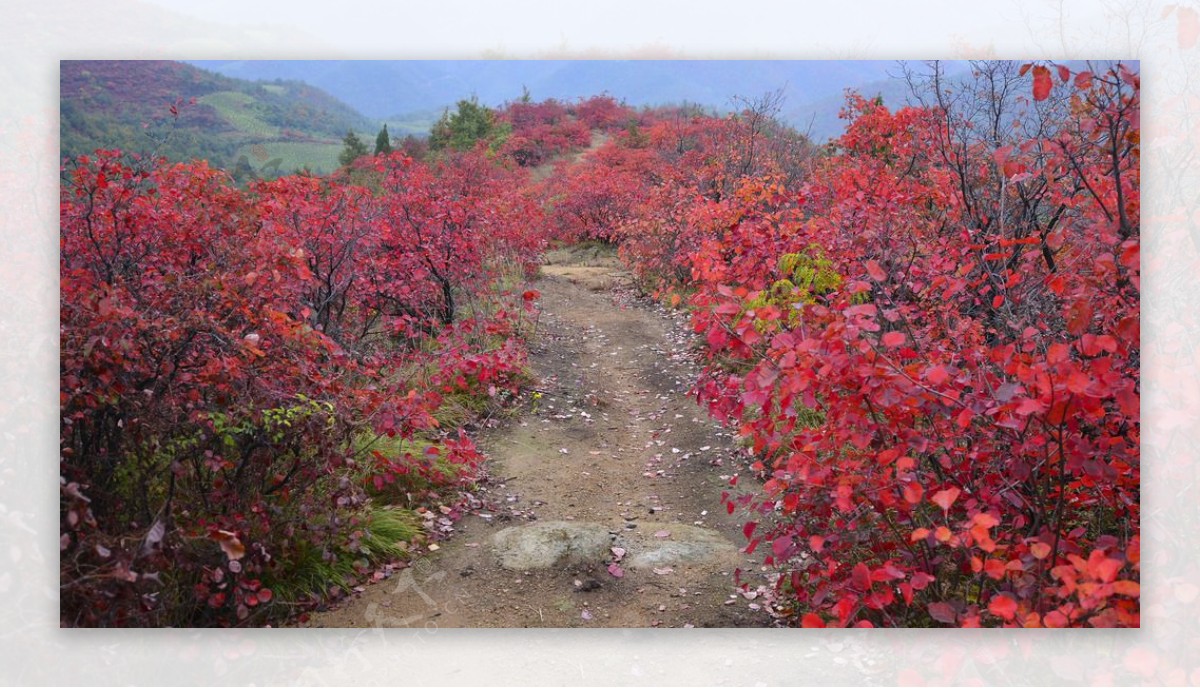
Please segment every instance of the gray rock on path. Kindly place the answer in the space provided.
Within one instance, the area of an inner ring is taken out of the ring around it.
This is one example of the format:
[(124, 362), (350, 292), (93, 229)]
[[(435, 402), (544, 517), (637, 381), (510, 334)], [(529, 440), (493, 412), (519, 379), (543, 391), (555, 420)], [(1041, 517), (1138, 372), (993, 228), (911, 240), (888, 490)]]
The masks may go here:
[(557, 568), (574, 564), (598, 564), (612, 559), (611, 547), (615, 545), (628, 550), (623, 564), (630, 569), (646, 569), (671, 565), (736, 564), (738, 551), (735, 545), (713, 530), (681, 524), (660, 524), (671, 533), (668, 538), (655, 538), (649, 533), (622, 533), (614, 538), (609, 526), (597, 523), (564, 521), (552, 521), (506, 528), (493, 536), (492, 541), (495, 553), (502, 567), (516, 571)]
[(670, 524), (662, 527), (671, 533), (670, 538), (656, 539), (645, 533), (635, 538), (631, 538), (626, 547), (628, 551), (626, 559), (627, 566), (632, 569), (642, 569), (670, 565), (735, 564), (738, 558), (738, 549), (719, 533), (710, 529), (679, 524)]
[(559, 521), (550, 521), (524, 526), (506, 528), (492, 536), (494, 549), (502, 567), (510, 570), (521, 571), (552, 568), (573, 564), (595, 563), (608, 557), (612, 539), (607, 526), (594, 523)]

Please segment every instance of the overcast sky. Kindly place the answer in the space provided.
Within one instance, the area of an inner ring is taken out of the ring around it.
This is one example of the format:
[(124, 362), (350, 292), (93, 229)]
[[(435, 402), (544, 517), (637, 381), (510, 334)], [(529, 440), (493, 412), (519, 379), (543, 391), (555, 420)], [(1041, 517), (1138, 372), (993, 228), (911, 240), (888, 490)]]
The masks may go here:
[[(151, 4), (220, 25), (235, 16), (240, 26), (258, 25), (275, 36), (291, 34), (296, 40), (293, 55), (273, 53), (269, 57), (336, 57), (352, 52), (362, 57), (438, 56), (478, 57), (487, 51), (517, 57), (534, 57), (550, 51), (641, 50), (659, 48), (663, 52), (697, 57), (874, 58), (908, 58), (951, 57), (919, 53), (919, 36), (935, 25), (939, 34), (961, 36), (961, 51), (995, 50), (995, 56), (1025, 59), (1031, 54), (1004, 54), (1006, 39), (987, 30), (1001, 22), (1030, 25), (1030, 34), (1053, 37), (1043, 50), (1056, 53), (1084, 36), (1040, 30), (1062, 18), (1074, 26), (1089, 26), (1088, 31), (1123, 33), (1128, 27), (1119, 22), (1096, 20), (1111, 15), (1111, 8), (1092, 0), (1045, 3), (993, 2), (967, 3), (951, 0), (923, 0), (912, 4), (884, 0), (855, 0), (851, 14), (842, 3), (777, 0), (757, 3), (753, 12), (736, 3), (707, 0), (612, 0), (594, 5), (585, 13), (578, 4), (556, 0), (507, 0), (498, 14), (495, 0), (459, 0), (453, 3), (393, 3), (385, 13), (359, 0), (306, 4), (304, 14), (294, 12), (295, 2), (279, 0), (248, 2), (244, 0), (146, 0)], [(453, 32), (421, 30), (429, 25), (443, 28), (452, 23)]]

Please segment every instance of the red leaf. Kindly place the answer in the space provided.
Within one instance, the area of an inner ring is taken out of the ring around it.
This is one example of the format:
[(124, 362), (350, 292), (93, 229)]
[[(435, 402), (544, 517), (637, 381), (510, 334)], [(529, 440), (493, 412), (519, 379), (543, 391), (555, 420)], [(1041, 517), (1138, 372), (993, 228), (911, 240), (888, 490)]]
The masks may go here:
[(922, 590), (926, 588), (930, 582), (932, 582), (937, 579), (929, 574), (922, 571), (917, 571), (912, 574), (911, 583), (914, 590)]
[(800, 500), (800, 495), (795, 493), (788, 493), (783, 500), (783, 509), (784, 513), (794, 513), (799, 508)]
[(941, 490), (930, 497), (931, 501), (938, 505), (946, 513), (962, 492), (958, 487), (950, 487), (946, 489)]
[(957, 620), (957, 613), (953, 607), (948, 603), (944, 602), (936, 602), (928, 605), (928, 610), (931, 617), (937, 621), (948, 624), (955, 624)]
[(974, 417), (974, 412), (969, 408), (964, 408), (956, 417), (956, 424), (961, 428), (965, 430), (969, 428)]
[(1005, 563), (997, 559), (988, 559), (984, 565), (984, 573), (994, 580), (999, 580), (1003, 578), (1006, 572)]
[(1140, 597), (1140, 583), (1133, 581), (1121, 580), (1113, 582), (1113, 592), (1117, 594), (1132, 597)]
[(607, 569), (610, 574), (616, 578), (622, 578), (624, 575), (624, 571), (617, 563), (613, 563), (608, 565)]
[(1033, 66), (1033, 96), (1036, 101), (1042, 101), (1047, 99), (1051, 91), (1053, 84), (1050, 71), (1047, 67), (1041, 65)]
[(986, 529), (994, 527), (1001, 522), (994, 516), (985, 512), (981, 512), (972, 516), (972, 523), (973, 523)]
[(852, 569), (851, 582), (854, 588), (860, 591), (865, 592), (871, 588), (871, 573), (869, 568), (863, 563), (859, 563)]
[(1057, 68), (1059, 78), (1062, 83), (1066, 83), (1070, 78), (1070, 71), (1067, 67), (1062, 65), (1058, 65)]
[(947, 370), (942, 365), (935, 365), (926, 369), (925, 374), (926, 379), (931, 383), (937, 385), (944, 383), (950, 376)]
[(1052, 610), (1046, 614), (1043, 620), (1044, 625), (1048, 628), (1067, 628), (1070, 624), (1069, 616), (1058, 610)]
[(1071, 304), (1066, 312), (1068, 332), (1074, 335), (1082, 335), (1090, 325), (1094, 311), (1091, 305), (1083, 299), (1078, 299)]
[(715, 351), (722, 349), (728, 342), (728, 336), (725, 331), (719, 325), (715, 325), (707, 332), (706, 339), (709, 348)]
[(906, 340), (906, 336), (903, 332), (891, 331), (883, 335), (882, 342), (886, 347), (893, 348), (903, 345)]
[(1067, 389), (1073, 393), (1078, 394), (1085, 394), (1091, 383), (1091, 380), (1087, 374), (1078, 370), (1074, 370), (1067, 376), (1066, 383)]
[(1131, 270), (1137, 270), (1140, 265), (1140, 243), (1130, 242), (1126, 242), (1120, 256), (1120, 261), (1121, 265)]
[(772, 550), (776, 558), (783, 559), (787, 557), (792, 549), (793, 545), (791, 537), (782, 537), (772, 541)]
[(1046, 411), (1046, 405), (1038, 399), (1026, 398), (1020, 398), (1018, 405), (1015, 411), (1016, 415), (1025, 416)]
[(874, 281), (881, 282), (887, 279), (887, 273), (882, 268), (876, 260), (868, 260), (866, 264), (868, 274)]
[(1100, 550), (1094, 550), (1088, 561), (1088, 569), (1090, 574), (1102, 582), (1109, 583), (1114, 581), (1122, 566), (1122, 561), (1115, 559), (1106, 557)]
[(743, 528), (743, 533), (746, 539), (751, 539), (754, 532), (757, 526), (757, 522), (747, 522)]
[(840, 511), (847, 512), (851, 511), (855, 507), (851, 499), (853, 492), (851, 485), (845, 482), (838, 484), (835, 493), (835, 504)]
[(801, 622), (801, 626), (804, 628), (824, 628), (827, 626), (825, 621), (818, 615), (810, 612), (803, 615)]
[(919, 503), (924, 491), (922, 485), (918, 482), (913, 481), (905, 484), (903, 488), (903, 495), (906, 502), (915, 505)]
[(991, 599), (988, 606), (989, 612), (1004, 619), (1006, 621), (1012, 621), (1018, 609), (1017, 601), (1007, 593), (994, 595)]

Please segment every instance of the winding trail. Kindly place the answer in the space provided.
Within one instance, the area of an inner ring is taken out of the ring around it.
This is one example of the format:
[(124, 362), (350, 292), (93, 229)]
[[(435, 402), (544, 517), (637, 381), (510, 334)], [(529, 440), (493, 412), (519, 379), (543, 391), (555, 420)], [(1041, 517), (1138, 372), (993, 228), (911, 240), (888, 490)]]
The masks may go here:
[(542, 293), (540, 318), (530, 360), (542, 396), (500, 427), (482, 432), (478, 442), (489, 456), (490, 476), (480, 496), (484, 506), (455, 524), (456, 534), (410, 567), (366, 587), (334, 609), (312, 614), (306, 625), (321, 627), (719, 627), (768, 625), (769, 619), (754, 602), (734, 593), (733, 569), (756, 570), (755, 560), (741, 552), (740, 526), (719, 501), (737, 449), (730, 435), (708, 419), (687, 393), (696, 371), (683, 314), (673, 314), (635, 297), (626, 275), (609, 258), (598, 265), (546, 265), (537, 287)]

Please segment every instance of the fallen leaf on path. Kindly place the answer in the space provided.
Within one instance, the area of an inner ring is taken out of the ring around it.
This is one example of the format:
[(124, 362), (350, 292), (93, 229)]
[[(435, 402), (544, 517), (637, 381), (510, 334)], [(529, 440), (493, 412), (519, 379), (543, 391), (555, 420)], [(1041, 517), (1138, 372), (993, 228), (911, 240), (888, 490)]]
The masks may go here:
[(667, 575), (673, 573), (674, 569), (671, 567), (664, 567), (660, 568), (654, 568), (653, 572), (658, 575)]
[(620, 547), (612, 547), (611, 551), (614, 556), (616, 561), (620, 561), (625, 555), (627, 553), (625, 549)]
[(209, 536), (212, 539), (217, 540), (221, 548), (230, 561), (241, 559), (245, 554), (245, 547), (235, 533), (224, 530), (219, 530)]
[(613, 576), (617, 578), (621, 578), (624, 576), (624, 572), (622, 568), (616, 563), (611, 563), (607, 568), (608, 572)]

